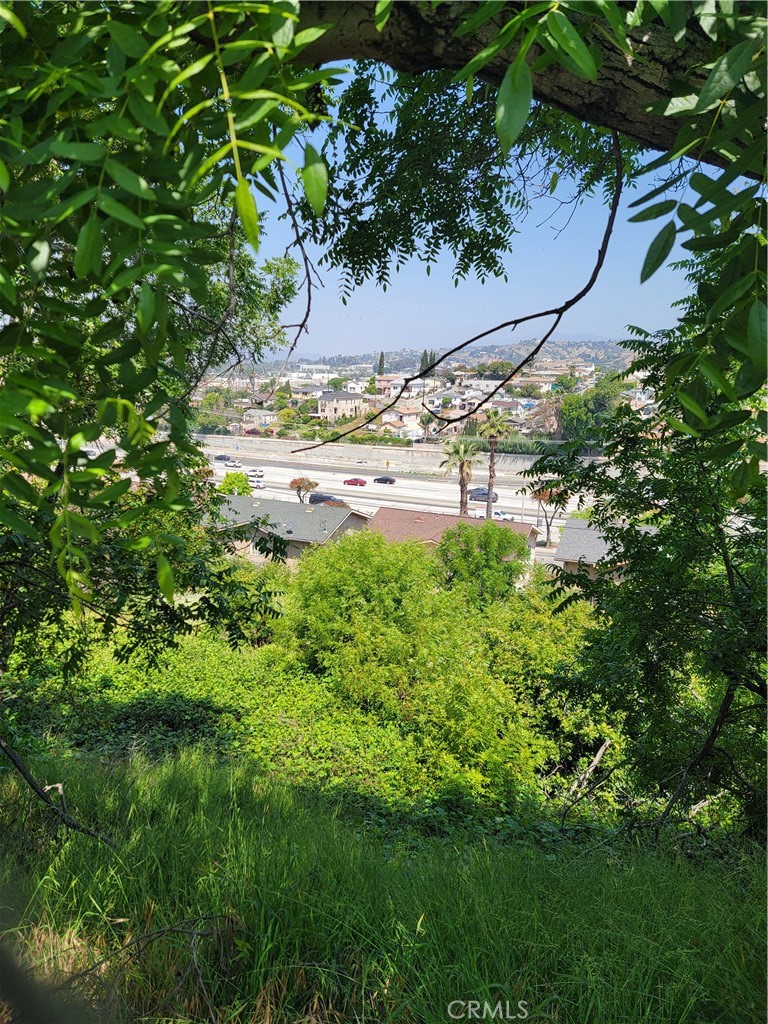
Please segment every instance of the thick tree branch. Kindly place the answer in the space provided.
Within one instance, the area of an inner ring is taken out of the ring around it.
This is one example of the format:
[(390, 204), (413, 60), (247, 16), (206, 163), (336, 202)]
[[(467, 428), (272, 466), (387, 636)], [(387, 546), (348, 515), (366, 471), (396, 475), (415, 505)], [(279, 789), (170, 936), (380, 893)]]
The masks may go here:
[[(711, 43), (691, 21), (684, 39), (677, 43), (670, 31), (658, 22), (635, 30), (628, 35), (633, 54), (623, 53), (591, 24), (592, 19), (570, 16), (579, 26), (587, 43), (599, 52), (603, 62), (596, 82), (588, 82), (553, 62), (533, 75), (534, 95), (539, 100), (589, 123), (618, 131), (655, 150), (671, 150), (681, 121), (658, 112), (660, 102), (671, 98), (674, 83), (689, 80), (693, 91), (701, 86), (707, 72), (691, 71), (712, 61)], [(303, 51), (301, 60), (319, 64), (365, 58), (384, 62), (396, 70), (415, 74), (434, 69), (458, 70), (494, 39), (500, 27), (524, 6), (519, 3), (509, 3), (493, 19), (476, 32), (456, 37), (455, 30), (478, 5), (462, 1), (436, 7), (406, 0), (395, 3), (387, 25), (380, 33), (375, 27), (372, 2), (303, 0), (300, 13), (301, 29), (330, 24), (328, 31)], [(477, 76), (497, 86), (516, 54), (516, 44), (501, 51)], [(721, 166), (722, 162), (715, 154), (690, 154)]]

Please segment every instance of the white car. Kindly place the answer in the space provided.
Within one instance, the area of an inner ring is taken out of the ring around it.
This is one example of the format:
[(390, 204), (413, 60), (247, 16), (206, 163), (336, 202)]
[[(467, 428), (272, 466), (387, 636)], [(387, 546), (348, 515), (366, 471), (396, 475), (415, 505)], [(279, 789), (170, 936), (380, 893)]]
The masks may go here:
[(248, 477), (262, 478), (264, 475), (264, 469), (260, 467), (248, 469)]
[(238, 460), (230, 459), (224, 463), (226, 468), (242, 468), (242, 463)]
[[(514, 517), (512, 513), (501, 511), (503, 510), (493, 510), (492, 515), (492, 519), (496, 521), (514, 521)], [(472, 517), (480, 519), (485, 519), (486, 515), (485, 510), (473, 510), (468, 513)]]
[(265, 489), (265, 483), (259, 480), (249, 479), (249, 484), (252, 489)]

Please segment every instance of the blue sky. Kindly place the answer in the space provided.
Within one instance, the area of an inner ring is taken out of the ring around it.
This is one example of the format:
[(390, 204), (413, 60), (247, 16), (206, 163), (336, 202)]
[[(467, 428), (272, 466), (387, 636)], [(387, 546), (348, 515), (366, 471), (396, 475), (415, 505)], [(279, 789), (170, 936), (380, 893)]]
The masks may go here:
[[(583, 201), (566, 228), (557, 236), (555, 228), (562, 225), (565, 216), (562, 212), (544, 225), (540, 224), (552, 209), (547, 198), (531, 211), (516, 238), (515, 247), (505, 261), (510, 282), (466, 280), (453, 287), (451, 254), (442, 258), (427, 277), (425, 266), (415, 259), (401, 269), (386, 292), (370, 282), (356, 290), (344, 306), (339, 296), (339, 275), (333, 270), (321, 271), (324, 287), (315, 291), (309, 332), (300, 339), (296, 352), (330, 355), (407, 348), (445, 349), (502, 321), (555, 306), (582, 288), (591, 273), (606, 221), (607, 209), (599, 197)], [(605, 265), (591, 293), (566, 315), (555, 337), (586, 336), (620, 339), (626, 337), (626, 324), (635, 324), (650, 330), (673, 326), (678, 313), (670, 307), (687, 289), (682, 273), (663, 266), (647, 283), (640, 285), (640, 271), (646, 250), (664, 221), (629, 224), (628, 204), (644, 192), (630, 191), (623, 198)], [(281, 255), (290, 237), (286, 224), (269, 215), (259, 257)], [(546, 329), (544, 321), (522, 327), (514, 336), (505, 330), (487, 340), (502, 342), (539, 336)], [(287, 323), (301, 318), (303, 297), (287, 312)], [(321, 252), (308, 246), (310, 254), (316, 262)]]

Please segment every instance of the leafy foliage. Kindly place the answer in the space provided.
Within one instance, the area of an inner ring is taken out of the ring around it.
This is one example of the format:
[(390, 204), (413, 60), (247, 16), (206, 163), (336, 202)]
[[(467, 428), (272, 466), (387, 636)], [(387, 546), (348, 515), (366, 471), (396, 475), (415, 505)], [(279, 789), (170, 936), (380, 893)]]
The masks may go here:
[(472, 603), (481, 608), (488, 604), (508, 597), (527, 569), (530, 557), (528, 546), (523, 536), (492, 521), (487, 520), (481, 525), (459, 524), (456, 528), (445, 533), (436, 551), (445, 568), (447, 585), (451, 588), (461, 587), (465, 589)]
[(249, 480), (246, 474), (242, 472), (230, 472), (226, 473), (218, 488), (221, 493), (231, 495), (243, 495), (247, 496), (251, 494), (252, 490)]

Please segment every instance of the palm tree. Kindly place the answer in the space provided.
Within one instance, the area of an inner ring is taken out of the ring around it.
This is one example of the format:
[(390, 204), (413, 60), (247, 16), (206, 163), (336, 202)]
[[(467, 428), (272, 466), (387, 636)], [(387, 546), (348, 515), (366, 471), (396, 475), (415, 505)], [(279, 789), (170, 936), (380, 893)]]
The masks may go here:
[(476, 444), (463, 438), (458, 438), (446, 444), (444, 450), (446, 457), (440, 464), (441, 468), (445, 467), (445, 475), (452, 473), (454, 469), (458, 470), (460, 494), (460, 500), (459, 515), (466, 515), (468, 511), (468, 487), (472, 477), (472, 469), (479, 459), (479, 452)]
[(489, 447), (488, 495), (486, 509), (486, 519), (492, 519), (493, 490), (495, 479), (496, 467), (495, 463), (497, 446), (499, 440), (509, 436), (512, 431), (512, 424), (501, 410), (491, 408), (486, 411), (486, 419), (478, 428), (478, 436), (488, 439)]

